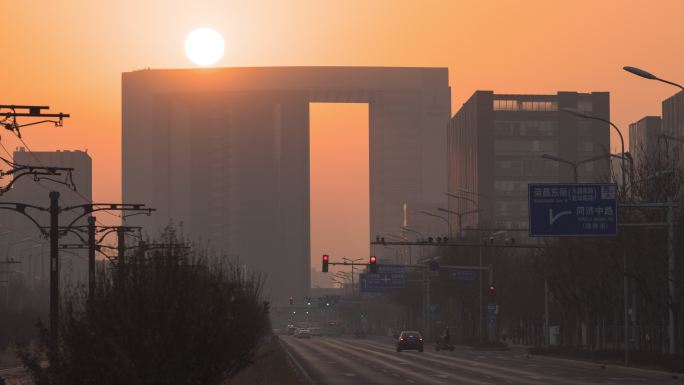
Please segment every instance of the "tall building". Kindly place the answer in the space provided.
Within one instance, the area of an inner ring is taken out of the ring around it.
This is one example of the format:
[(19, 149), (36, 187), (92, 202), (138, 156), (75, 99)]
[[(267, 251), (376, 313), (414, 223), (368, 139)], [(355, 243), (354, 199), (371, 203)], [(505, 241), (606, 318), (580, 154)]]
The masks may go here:
[[(84, 204), (92, 201), (92, 159), (86, 152), (62, 150), (46, 152), (28, 152), (22, 146), (13, 153), (13, 162), (21, 165), (67, 167), (74, 169), (70, 178), (66, 176), (51, 180), (43, 179), (36, 182), (31, 176), (25, 176), (17, 179), (10, 190), (0, 197), (0, 202), (17, 202), (46, 208), (50, 206), (49, 191), (60, 191), (60, 208)], [(49, 242), (43, 237), (35, 224), (21, 214), (4, 209), (0, 218), (0, 249), (4, 254), (0, 258), (12, 258), (21, 262), (14, 270), (29, 280), (47, 279), (49, 275)], [(75, 250), (61, 250), (60, 255), (61, 277), (66, 283), (75, 284), (87, 282), (88, 261), (86, 252)], [(49, 213), (30, 209), (25, 210), (42, 226), (50, 226)], [(74, 211), (63, 211), (59, 217), (61, 226), (68, 225), (78, 214)], [(75, 235), (71, 234), (60, 238), (60, 243), (82, 243)], [(76, 222), (76, 225), (86, 225), (88, 221), (84, 218)]]
[(681, 91), (676, 94), (666, 99), (662, 103), (662, 129), (665, 134), (677, 137), (684, 137), (684, 91)]
[[(582, 164), (576, 169), (579, 182), (609, 181), (609, 165), (607, 153), (610, 149), (610, 126), (597, 120), (580, 119), (561, 110), (569, 107), (588, 112), (597, 117), (609, 119), (609, 94), (604, 92), (585, 93), (569, 92), (559, 92), (555, 95), (526, 95), (496, 94), (491, 91), (476, 91), (449, 122), (447, 130), (448, 162), (448, 186), (450, 192), (459, 194), (469, 199), (449, 198), (449, 209), (462, 215), (450, 214), (451, 223), (458, 223), (458, 217), (462, 216), (462, 226), (488, 225), (496, 227), (525, 229), (528, 225), (527, 210), (527, 185), (531, 182), (574, 182), (574, 169), (570, 165), (541, 157), (545, 154), (571, 162), (577, 162), (606, 154), (606, 159)], [(465, 214), (479, 209), (483, 211)]]
[[(668, 136), (679, 138), (684, 138), (684, 91), (681, 91), (676, 94), (666, 99), (662, 103), (662, 133)], [(677, 140), (667, 140), (668, 150), (672, 152), (675, 158), (681, 158), (684, 154), (684, 143)]]
[[(403, 204), (417, 210), (423, 207), (435, 207), (444, 201), (446, 146), (443, 139), (445, 126), (450, 116), (450, 93), (447, 68), (323, 67), (272, 67), (268, 68), (233, 68), (137, 71), (123, 74), (122, 87), (122, 179), (123, 201), (144, 203), (158, 210), (150, 217), (134, 217), (130, 220), (154, 232), (170, 223), (183, 224), (183, 231), (193, 239), (209, 241), (212, 246), (246, 262), (251, 269), (265, 274), (268, 296), (277, 303), (306, 295), (310, 287), (310, 247), (309, 104), (315, 102), (338, 103), (369, 103), (370, 228), (369, 241), (379, 234), (396, 232), (403, 223)], [(384, 248), (370, 251), (382, 257)]]
[(652, 157), (658, 150), (659, 138), (662, 133), (662, 119), (658, 116), (647, 116), (629, 125), (629, 152), (637, 163), (644, 157)]

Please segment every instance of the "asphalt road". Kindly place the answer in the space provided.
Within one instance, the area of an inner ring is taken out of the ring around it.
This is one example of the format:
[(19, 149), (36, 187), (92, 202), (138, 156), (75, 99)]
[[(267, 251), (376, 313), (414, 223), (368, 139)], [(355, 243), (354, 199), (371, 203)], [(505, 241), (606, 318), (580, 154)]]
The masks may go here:
[(674, 379), (670, 373), (610, 366), (603, 369), (598, 364), (528, 355), (522, 350), (500, 351), (477, 351), (459, 347), (453, 352), (435, 352), (433, 344), (426, 344), (424, 353), (409, 351), (397, 353), (391, 340), (356, 339), (321, 337), (300, 340), (293, 337), (282, 337), (283, 344), (296, 362), (315, 385), (390, 384), (527, 384), (541, 385), (564, 384), (576, 385), (597, 384), (684, 384), (684, 378)]

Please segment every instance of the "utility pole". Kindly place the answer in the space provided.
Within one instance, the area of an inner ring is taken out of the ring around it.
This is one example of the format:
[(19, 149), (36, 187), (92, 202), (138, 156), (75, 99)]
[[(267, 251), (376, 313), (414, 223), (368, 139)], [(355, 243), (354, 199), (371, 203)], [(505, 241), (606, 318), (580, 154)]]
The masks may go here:
[(668, 264), (667, 276), (668, 284), (668, 294), (671, 302), (668, 307), (668, 332), (669, 344), (668, 351), (671, 355), (676, 353), (675, 334), (675, 324), (673, 307), (675, 304), (675, 289), (676, 288), (675, 281), (676, 277), (675, 266), (674, 235), (674, 206), (671, 197), (667, 202), (668, 206), (667, 211), (668, 239), (668, 256), (667, 260)]
[(430, 325), (430, 274), (429, 270), (425, 270), (425, 315), (424, 313), (425, 319), (424, 330), (426, 338), (430, 338), (430, 334), (431, 330)]
[(125, 260), (125, 249), (126, 251), (125, 238), (126, 228), (122, 226), (116, 227), (117, 239), (118, 245), (117, 243), (118, 259), (119, 263), (120, 263)]
[(544, 329), (544, 333), (545, 345), (546, 347), (550, 346), (550, 331), (549, 308), (549, 297), (548, 282), (545, 278), (544, 283)]
[(58, 241), (59, 243), (59, 201), (60, 193), (56, 191), (49, 192), (50, 204), (50, 230), (49, 234), (50, 240), (50, 342), (54, 352), (57, 347), (58, 332), (59, 320), (59, 281), (60, 277), (59, 270)]
[(95, 229), (96, 218), (92, 216), (87, 217), (88, 223), (88, 250), (89, 272), (89, 298), (93, 295), (95, 287), (96, 263), (95, 256), (96, 248)]
[(16, 261), (8, 256), (7, 256), (5, 261), (0, 261), (0, 265), (7, 265), (7, 285), (5, 291), (5, 306), (8, 310), (9, 308), (9, 295), (11, 279), (10, 272), (11, 274), (11, 265), (14, 264), (18, 264), (22, 263), (20, 261)]
[[(483, 335), (484, 326), (484, 322), (483, 311), (484, 313), (483, 304), (483, 289), (482, 272), (481, 269), (478, 273), (479, 281), (479, 287), (478, 291), (479, 295), (479, 325), (478, 330), (479, 338), (479, 342), (483, 344), (483, 340), (484, 334)], [(479, 249), (479, 259), (478, 266), (482, 269), (482, 245), (480, 245)]]

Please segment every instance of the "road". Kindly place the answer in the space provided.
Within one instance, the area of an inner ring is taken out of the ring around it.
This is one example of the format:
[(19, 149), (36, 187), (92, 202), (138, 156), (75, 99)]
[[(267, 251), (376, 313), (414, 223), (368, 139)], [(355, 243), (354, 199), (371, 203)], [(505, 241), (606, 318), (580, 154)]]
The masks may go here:
[(357, 339), (322, 337), (301, 340), (286, 336), (281, 339), (291, 356), (316, 385), (398, 384), (473, 384), (477, 385), (502, 384), (546, 385), (559, 384), (577, 385), (594, 384), (683, 384), (683, 379), (673, 379), (669, 373), (610, 366), (603, 369), (598, 364), (536, 356), (529, 356), (522, 350), (498, 351), (477, 351), (459, 347), (453, 352), (435, 352), (432, 345), (427, 345), (423, 353), (408, 351), (397, 353), (391, 340)]

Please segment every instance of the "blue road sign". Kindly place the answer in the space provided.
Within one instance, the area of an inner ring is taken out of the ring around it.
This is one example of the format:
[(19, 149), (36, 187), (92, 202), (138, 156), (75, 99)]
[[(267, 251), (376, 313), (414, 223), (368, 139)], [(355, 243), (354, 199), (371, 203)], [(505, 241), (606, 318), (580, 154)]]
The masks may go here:
[(381, 265), (377, 266), (378, 273), (405, 273), (405, 267), (403, 266), (382, 265)]
[(360, 273), (359, 276), (359, 282), (360, 292), (382, 292), (384, 288), (373, 286), (369, 286), (368, 283), (367, 277), (367, 273)]
[(609, 183), (553, 184), (545, 184), (529, 183), (528, 190), (529, 235), (533, 237), (550, 236), (617, 236), (617, 185)]
[(360, 278), (361, 292), (377, 292), (386, 289), (390, 289), (405, 288), (406, 276), (404, 272), (392, 272), (390, 273), (379, 273), (375, 274), (367, 273), (360, 273)]
[(471, 270), (448, 270), (448, 279), (456, 281), (474, 281), (477, 277), (477, 271)]

